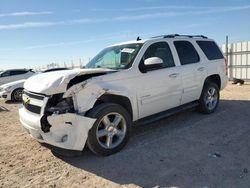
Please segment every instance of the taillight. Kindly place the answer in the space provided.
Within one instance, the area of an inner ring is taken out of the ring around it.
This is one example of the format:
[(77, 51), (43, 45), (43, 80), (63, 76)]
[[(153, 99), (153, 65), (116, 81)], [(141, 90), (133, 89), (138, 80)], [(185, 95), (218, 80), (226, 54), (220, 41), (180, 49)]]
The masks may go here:
[(226, 75), (228, 75), (228, 62), (226, 58), (224, 58), (226, 71)]

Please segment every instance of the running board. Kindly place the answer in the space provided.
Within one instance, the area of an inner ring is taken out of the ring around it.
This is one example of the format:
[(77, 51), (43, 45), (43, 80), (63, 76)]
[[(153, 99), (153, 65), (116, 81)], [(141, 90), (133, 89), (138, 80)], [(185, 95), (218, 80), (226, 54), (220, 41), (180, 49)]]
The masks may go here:
[(171, 109), (155, 114), (138, 120), (134, 122), (134, 125), (149, 124), (154, 122), (165, 118), (177, 113), (179, 113), (183, 111), (197, 107), (199, 105), (198, 101), (193, 101), (195, 102), (188, 103)]

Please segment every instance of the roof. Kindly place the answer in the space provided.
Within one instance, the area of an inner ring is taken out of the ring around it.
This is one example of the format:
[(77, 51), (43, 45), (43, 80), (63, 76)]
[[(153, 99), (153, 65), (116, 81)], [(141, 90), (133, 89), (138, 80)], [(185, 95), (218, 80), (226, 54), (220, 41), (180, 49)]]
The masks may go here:
[(30, 71), (32, 69), (27, 69), (23, 68), (25, 69), (8, 69), (4, 71), (1, 72), (10, 71), (20, 71), (21, 70)]
[(212, 40), (207, 37), (203, 35), (187, 35), (173, 34), (169, 34), (167, 35), (163, 35), (151, 37), (152, 38), (143, 39), (128, 41), (120, 43), (114, 44), (107, 47), (118, 46), (128, 44), (145, 43), (146, 41), (150, 41), (163, 38), (163, 39), (172, 38), (170, 39), (176, 38), (193, 39), (197, 39)]

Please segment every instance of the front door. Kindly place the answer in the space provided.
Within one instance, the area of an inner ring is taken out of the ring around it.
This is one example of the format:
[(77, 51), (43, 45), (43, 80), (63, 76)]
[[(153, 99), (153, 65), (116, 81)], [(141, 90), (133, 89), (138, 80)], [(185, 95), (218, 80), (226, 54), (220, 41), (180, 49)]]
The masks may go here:
[[(182, 90), (181, 76), (181, 72), (180, 67), (176, 67), (171, 51), (167, 42), (158, 42), (150, 45), (145, 52), (140, 63), (140, 68), (142, 75), (138, 77), (134, 81), (138, 83), (137, 91), (139, 114), (139, 118), (142, 118), (180, 105)], [(149, 66), (144, 65), (144, 61), (148, 58), (152, 57), (158, 57), (163, 60), (163, 64), (160, 66)]]

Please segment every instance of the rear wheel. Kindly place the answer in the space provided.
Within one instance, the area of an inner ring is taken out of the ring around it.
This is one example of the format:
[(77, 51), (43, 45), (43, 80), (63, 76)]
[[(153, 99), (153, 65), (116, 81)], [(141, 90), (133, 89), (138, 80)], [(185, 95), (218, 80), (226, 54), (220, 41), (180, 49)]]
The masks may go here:
[(219, 89), (216, 83), (206, 82), (203, 89), (201, 96), (199, 100), (199, 111), (205, 114), (209, 114), (214, 112), (217, 108), (219, 103), (220, 94), (219, 93)]
[(23, 89), (21, 88), (17, 88), (19, 89), (15, 89), (12, 93), (11, 96), (11, 100), (15, 102), (19, 102), (23, 100), (22, 99)]
[(121, 106), (117, 104), (109, 103), (103, 103), (94, 108), (88, 113), (88, 117), (96, 118), (96, 121), (93, 126), (90, 130), (88, 136), (87, 144), (90, 150), (97, 154), (105, 156), (110, 155), (119, 151), (125, 146), (128, 140), (130, 128), (131, 128), (132, 122), (131, 118), (128, 112)]

